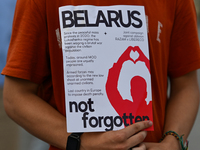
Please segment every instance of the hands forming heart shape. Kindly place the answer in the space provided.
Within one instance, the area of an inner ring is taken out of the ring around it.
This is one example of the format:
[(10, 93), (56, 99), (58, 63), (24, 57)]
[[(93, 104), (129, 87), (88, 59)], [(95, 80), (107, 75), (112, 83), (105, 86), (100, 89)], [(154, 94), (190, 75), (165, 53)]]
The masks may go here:
[(130, 54), (130, 58), (132, 58), (134, 62), (139, 58), (139, 53), (136, 51), (131, 51)]

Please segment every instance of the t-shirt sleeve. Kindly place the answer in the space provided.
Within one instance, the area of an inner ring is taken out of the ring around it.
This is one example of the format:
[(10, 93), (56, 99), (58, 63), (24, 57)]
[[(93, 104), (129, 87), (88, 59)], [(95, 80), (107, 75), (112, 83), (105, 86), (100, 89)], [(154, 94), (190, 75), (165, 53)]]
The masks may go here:
[(178, 77), (183, 75), (189, 72), (197, 69), (200, 68), (200, 51), (198, 37), (197, 25), (196, 16), (195, 6), (194, 5), (193, 0), (177, 0), (174, 24), (173, 26), (173, 30), (171, 36), (170, 51), (169, 56), (169, 60), (168, 73), (170, 77)]
[(13, 24), (12, 34), (9, 48), (7, 58), (7, 62), (1, 74), (24, 79), (40, 84), (50, 75), (49, 59), (48, 44), (47, 27), (45, 11), (45, 6), (42, 6), (35, 3), (34, 0), (18, 0), (16, 6), (14, 19)]

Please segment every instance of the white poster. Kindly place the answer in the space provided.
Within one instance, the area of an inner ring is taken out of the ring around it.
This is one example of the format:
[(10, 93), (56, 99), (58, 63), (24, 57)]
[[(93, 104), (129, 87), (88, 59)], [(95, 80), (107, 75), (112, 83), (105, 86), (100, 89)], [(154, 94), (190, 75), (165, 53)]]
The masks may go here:
[[(60, 25), (62, 41), (63, 61), (65, 94), (66, 106), (67, 132), (87, 132), (102, 131), (117, 130), (139, 121), (146, 120), (153, 120), (152, 113), (152, 102), (151, 83), (149, 59), (149, 51), (144, 6), (138, 6), (121, 5), (111, 6), (100, 6), (83, 5), (79, 6), (64, 6), (59, 8)], [(152, 126), (149, 130), (153, 130)]]

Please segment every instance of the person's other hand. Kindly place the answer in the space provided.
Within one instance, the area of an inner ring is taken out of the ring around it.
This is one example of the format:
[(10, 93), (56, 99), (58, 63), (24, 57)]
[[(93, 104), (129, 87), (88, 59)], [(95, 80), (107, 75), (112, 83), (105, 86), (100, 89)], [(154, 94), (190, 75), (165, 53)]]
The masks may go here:
[(146, 150), (146, 147), (144, 143), (142, 143), (137, 146), (130, 149), (131, 150)]
[(174, 137), (169, 135), (170, 136), (166, 136), (164, 140), (162, 142), (158, 143), (152, 143), (150, 142), (144, 143), (146, 147), (146, 150), (180, 150), (180, 145), (178, 140)]
[(153, 125), (151, 121), (143, 121), (131, 125), (123, 129), (117, 131), (99, 132), (86, 133), (82, 134), (81, 139), (81, 145), (80, 150), (127, 150), (131, 149), (136, 150), (146, 150), (145, 145), (143, 144), (139, 146), (136, 146), (141, 143), (142, 143), (145, 138), (147, 134), (147, 132), (143, 130)]

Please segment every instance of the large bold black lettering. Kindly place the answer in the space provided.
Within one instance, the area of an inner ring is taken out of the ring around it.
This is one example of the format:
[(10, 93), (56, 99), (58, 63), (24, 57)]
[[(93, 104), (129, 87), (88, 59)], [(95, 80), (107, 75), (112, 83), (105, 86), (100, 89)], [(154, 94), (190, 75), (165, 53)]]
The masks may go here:
[[(104, 130), (108, 131), (113, 130), (113, 117), (111, 116), (106, 116), (104, 119), (104, 123), (106, 127), (110, 127), (110, 129), (107, 128)], [(108, 121), (107, 122), (107, 120), (108, 120)]]
[(133, 15), (136, 15), (134, 14), (140, 15), (140, 12), (136, 11), (132, 11), (131, 14), (132, 19), (138, 22), (138, 24), (132, 23), (132, 26), (136, 28), (138, 28), (142, 27), (143, 23), (142, 23), (141, 19)]
[(84, 27), (87, 25), (85, 24), (80, 24), (79, 21), (84, 20), (84, 17), (77, 17), (81, 15), (79, 14), (84, 14), (84, 11), (82, 10), (76, 10), (78, 11), (74, 11), (74, 19), (75, 27)]
[[(122, 126), (123, 122), (121, 117), (120, 116), (116, 116), (114, 119), (114, 122), (115, 126), (119, 127)], [(119, 122), (116, 121), (119, 120)]]
[[(73, 15), (71, 11), (63, 11), (62, 14), (62, 18), (63, 22), (62, 20), (63, 24), (63, 28), (65, 28), (72, 27), (74, 24), (74, 20), (72, 19)], [(67, 23), (70, 22), (69, 24)]]
[(122, 117), (124, 120), (124, 124), (125, 126), (129, 126), (129, 125), (126, 121), (127, 118), (128, 120), (128, 115), (127, 117), (125, 112)]
[(102, 116), (100, 116), (98, 117), (99, 121), (99, 127), (102, 127), (102, 121), (104, 117)]
[(78, 105), (78, 107), (81, 112), (85, 112), (87, 109), (87, 103), (85, 101), (81, 101)]
[(143, 121), (146, 120), (150, 120), (148, 116), (143, 116)]
[(92, 107), (92, 104), (94, 104), (94, 101), (91, 100), (91, 98), (89, 98), (87, 104), (88, 102), (89, 110), (90, 112), (94, 112), (95, 111)]
[[(96, 21), (96, 25), (99, 26), (99, 23), (103, 23), (107, 26), (109, 26), (109, 25), (102, 11), (100, 10), (99, 9)], [(101, 20), (101, 18), (102, 18), (102, 19)]]
[(126, 27), (130, 27), (131, 23), (131, 16), (130, 11), (127, 11), (128, 22), (126, 25), (123, 21), (124, 19), (122, 18), (126, 15), (123, 15), (121, 10), (119, 10), (120, 22), (120, 23), (122, 26), (128, 28)]
[[(99, 123), (97, 118), (93, 116), (93, 118), (92, 116), (89, 120), (89, 125), (94, 128), (98, 126)], [(92, 121), (93, 120), (95, 121)]]
[(73, 112), (72, 106), (74, 105), (75, 109), (75, 112), (78, 112), (78, 107), (76, 102), (75, 101), (73, 102), (69, 102), (70, 112)]
[(136, 116), (135, 121), (135, 123), (142, 121), (142, 117), (140, 116)]
[(88, 121), (88, 117), (85, 116), (89, 114), (90, 113), (86, 112), (83, 114), (82, 121), (83, 119), (83, 125), (85, 129), (87, 127), (86, 122), (87, 119)]
[(133, 124), (134, 115), (133, 117), (131, 112), (129, 116), (130, 122), (130, 124)]
[(108, 27), (112, 27), (112, 22), (114, 22), (118, 28), (119, 26), (120, 28), (120, 24), (118, 22), (119, 17), (119, 13), (115, 11), (110, 11), (112, 10), (108, 11), (108, 20), (109, 24)]
[(97, 24), (90, 24), (89, 22), (88, 15), (88, 11), (86, 10), (84, 10), (85, 18), (85, 22), (87, 27), (97, 27)]

